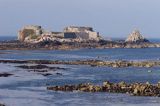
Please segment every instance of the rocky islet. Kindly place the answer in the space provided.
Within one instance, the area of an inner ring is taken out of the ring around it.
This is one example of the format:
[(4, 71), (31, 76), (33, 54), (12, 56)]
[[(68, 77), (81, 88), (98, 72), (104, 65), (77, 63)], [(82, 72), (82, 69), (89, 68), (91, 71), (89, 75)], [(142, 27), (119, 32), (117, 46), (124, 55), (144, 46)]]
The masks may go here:
[(40, 26), (33, 25), (24, 26), (24, 27), (18, 31), (18, 38), (17, 40), (5, 41), (1, 41), (0, 44), (0, 50), (46, 50), (69, 50), (85, 48), (91, 49), (92, 48), (104, 49), (107, 48), (158, 48), (160, 47), (160, 43), (153, 43), (151, 42), (147, 39), (142, 36), (139, 30), (135, 30), (125, 39), (127, 40), (107, 40), (102, 37), (99, 33), (100, 32), (95, 32), (92, 27), (88, 27), (82, 26), (84, 27), (75, 26), (71, 26), (64, 28), (63, 32), (54, 32), (45, 30)]

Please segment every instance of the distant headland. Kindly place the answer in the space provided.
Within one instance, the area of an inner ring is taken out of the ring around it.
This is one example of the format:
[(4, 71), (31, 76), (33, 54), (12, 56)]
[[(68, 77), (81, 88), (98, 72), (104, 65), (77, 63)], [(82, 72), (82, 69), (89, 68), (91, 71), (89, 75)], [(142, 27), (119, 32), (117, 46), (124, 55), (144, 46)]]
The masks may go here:
[(110, 48), (147, 48), (151, 47), (154, 48), (158, 48), (160, 47), (160, 43), (153, 43), (151, 42), (143, 36), (141, 34), (139, 30), (134, 30), (126, 39), (122, 40), (108, 40), (104, 39), (100, 33), (95, 31), (94, 31), (92, 27), (80, 26), (69, 26), (64, 28), (63, 31), (60, 32), (50, 31), (44, 29), (40, 26), (36, 25), (28, 25), (26, 26), (25, 26), (18, 31), (18, 36), (17, 40), (11, 41), (6, 41), (0, 42), (0, 48), (1, 50), (8, 49), (28, 50), (29, 49), (41, 49), (60, 50), (68, 50), (86, 48), (97, 48), (101, 49)]

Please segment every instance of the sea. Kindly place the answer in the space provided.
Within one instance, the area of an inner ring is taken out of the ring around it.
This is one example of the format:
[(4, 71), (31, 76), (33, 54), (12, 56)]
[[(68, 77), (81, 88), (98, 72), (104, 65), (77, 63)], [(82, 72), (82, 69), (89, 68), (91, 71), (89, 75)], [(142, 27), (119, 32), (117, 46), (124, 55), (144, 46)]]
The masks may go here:
[[(68, 69), (66, 70), (58, 70), (54, 72), (49, 76), (44, 76), (39, 73), (33, 72), (29, 72), (23, 69), (16, 67), (21, 64), (6, 64), (0, 63), (0, 73), (6, 72), (14, 74), (13, 76), (7, 77), (0, 77), (0, 103), (4, 103), (8, 106), (145, 106), (160, 106), (160, 97), (145, 97), (131, 96), (127, 94), (115, 93), (106, 93), (102, 92), (98, 93), (74, 92), (63, 92), (49, 91), (45, 88), (48, 86), (85, 83), (90, 82), (96, 84), (102, 84), (103, 81), (117, 82), (124, 81), (129, 83), (138, 82), (143, 82), (141, 83), (150, 82), (152, 85), (160, 81), (160, 67), (144, 68), (129, 67), (125, 68), (114, 68), (102, 66), (103, 67), (93, 67), (86, 65), (49, 65)], [(160, 48), (152, 48), (130, 49), (125, 49), (120, 48), (118, 49), (90, 49), (68, 50), (22, 50), (0, 50), (0, 59), (6, 60), (10, 59), (17, 60), (67, 60), (84, 60), (88, 59), (105, 60), (122, 60), (137, 61), (152, 60), (156, 61), (160, 60)], [(13, 40), (17, 37), (12, 37), (4, 38), (0, 37), (0, 40)], [(155, 39), (154, 42), (160, 42), (160, 39)]]

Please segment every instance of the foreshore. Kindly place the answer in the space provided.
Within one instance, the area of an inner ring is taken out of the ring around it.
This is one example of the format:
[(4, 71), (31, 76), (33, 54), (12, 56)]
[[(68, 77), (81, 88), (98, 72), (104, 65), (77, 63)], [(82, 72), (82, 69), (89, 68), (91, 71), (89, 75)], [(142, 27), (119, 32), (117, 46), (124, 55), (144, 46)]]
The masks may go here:
[(82, 42), (52, 42), (54, 41), (50, 42), (46, 42), (34, 43), (35, 44), (31, 43), (27, 43), (21, 42), (17, 40), (13, 41), (6, 41), (0, 42), (0, 50), (67, 50), (82, 49), (87, 48), (85, 49), (90, 49), (94, 48), (98, 49), (115, 48), (160, 48), (160, 43), (143, 42), (131, 43), (122, 42), (114, 41), (102, 41), (96, 42), (92, 41)]
[[(16, 67), (32, 73), (37, 73), (43, 75), (44, 77), (49, 76), (53, 74), (52, 72), (56, 72), (56, 75), (63, 76), (63, 74), (58, 72), (60, 70), (68, 70), (68, 69), (63, 67), (51, 66), (52, 65), (62, 65), (60, 64), (67, 65), (88, 65), (92, 67), (101, 67), (99, 66), (116, 68), (133, 67), (143, 67), (148, 68), (156, 66), (160, 66), (160, 61), (126, 61), (120, 60), (112, 61), (92, 60), (70, 60), (66, 61), (60, 60), (0, 60), (0, 63), (3, 64), (15, 64), (15, 68)], [(72, 92), (76, 91), (81, 92), (92, 92), (90, 93), (99, 92), (118, 93), (124, 93), (135, 96), (147, 96), (160, 97), (160, 82), (159, 82), (156, 84), (150, 84), (149, 82), (143, 83), (137, 82), (136, 84), (135, 82), (131, 83), (122, 82), (116, 83), (112, 83), (108, 81), (104, 81), (102, 85), (97, 85), (89, 83), (76, 84), (70, 85), (66, 85), (58, 86), (60, 85), (54, 86), (50, 85), (52, 86), (47, 85), (46, 88), (47, 90), (56, 91)], [(14, 76), (13, 74), (9, 73), (0, 73), (1, 76), (0, 77), (7, 77)], [(149, 72), (148, 70), (145, 71)]]
[(93, 67), (99, 66), (103, 66), (117, 68), (132, 67), (144, 67), (148, 68), (156, 66), (160, 66), (160, 61), (156, 60), (158, 61), (149, 61), (151, 60), (145, 61), (125, 61), (121, 60), (111, 61), (95, 60), (75, 60), (71, 61), (67, 60), (69, 61), (57, 60), (0, 60), (0, 63), (6, 63), (21, 64), (29, 64), (27, 63), (32, 64), (58, 64), (73, 65), (89, 65)]
[[(97, 59), (91, 59), (69, 60), (6, 60), (4, 59), (0, 60), (1, 65), (2, 64), (15, 64), (15, 67), (19, 68), (28, 72), (35, 73), (37, 73), (44, 76), (45, 77), (53, 75), (54, 72), (55, 74), (63, 77), (62, 73), (58, 72), (59, 70), (64, 71), (62, 70), (67, 70), (67, 68), (61, 67), (58, 66), (61, 65), (86, 65), (92, 67), (104, 67), (119, 68), (134, 67), (138, 68), (143, 67), (147, 69), (146, 72), (152, 73), (150, 72), (153, 72), (149, 69), (152, 67), (159, 67), (160, 65), (160, 61), (159, 59), (155, 60), (134, 61), (124, 60), (99, 60), (99, 58), (95, 58)], [(52, 42), (43, 42), (34, 44), (21, 42), (17, 41), (3, 41), (5, 42), (0, 42), (0, 50), (64, 50), (85, 49), (96, 49), (117, 48), (160, 48), (160, 43), (153, 43), (147, 42), (135, 43), (115, 42), (111, 41), (91, 42), (72, 42), (68, 43)], [(98, 92), (119, 93), (125, 93), (130, 95), (139, 96), (149, 96), (160, 97), (160, 83), (154, 84), (144, 83), (140, 83), (139, 81), (136, 83), (128, 83), (124, 82), (116, 83), (112, 83), (108, 81), (104, 81), (102, 85), (96, 85), (89, 83), (85, 83), (81, 84), (56, 86), (54, 85), (48, 86), (47, 84), (46, 88), (47, 90), (56, 91), (68, 91), (72, 92), (76, 91), (85, 92), (92, 92), (90, 93)], [(0, 73), (0, 77), (7, 77), (14, 76), (14, 74), (12, 73), (7, 72), (5, 73)], [(56, 67), (53, 65), (57, 65)]]

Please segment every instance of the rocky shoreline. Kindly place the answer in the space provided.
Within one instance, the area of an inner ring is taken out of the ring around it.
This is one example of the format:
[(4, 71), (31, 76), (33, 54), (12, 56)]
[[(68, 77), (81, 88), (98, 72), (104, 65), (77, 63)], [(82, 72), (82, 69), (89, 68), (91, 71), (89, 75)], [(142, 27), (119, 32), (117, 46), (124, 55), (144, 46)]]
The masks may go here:
[(76, 60), (70, 61), (54, 60), (0, 60), (0, 63), (11, 63), (26, 64), (30, 63), (31, 64), (39, 64), (36, 66), (30, 67), (25, 65), (21, 66), (18, 67), (25, 68), (45, 68), (43, 67), (48, 68), (53, 68), (51, 67), (41, 65), (44, 64), (58, 64), (73, 65), (89, 65), (93, 67), (99, 66), (103, 66), (117, 68), (132, 67), (144, 67), (148, 68), (156, 66), (160, 66), (160, 61), (156, 60), (158, 61), (125, 61), (121, 60), (111, 61), (95, 60)]
[(36, 43), (36, 44), (21, 42), (17, 40), (13, 41), (6, 41), (2, 42), (1, 40), (0, 45), (0, 50), (66, 50), (83, 49), (90, 49), (94, 48), (98, 49), (115, 48), (160, 48), (160, 43), (143, 42), (137, 42), (131, 43), (127, 42), (113, 41), (105, 41), (105, 40), (97, 42), (92, 41), (82, 42), (56, 42), (52, 41)]
[(63, 91), (67, 92), (65, 91), (72, 92), (76, 91), (87, 92), (100, 92), (117, 93), (124, 93), (129, 94), (135, 96), (149, 96), (160, 97), (160, 83), (154, 84), (156, 85), (150, 84), (148, 83), (150, 82), (142, 83), (138, 83), (128, 84), (124, 82), (114, 83), (108, 82), (110, 81), (106, 81), (102, 83), (104, 84), (102, 85), (94, 85), (90, 83), (86, 83), (75, 85), (69, 85), (59, 86), (55, 86), (47, 87), (47, 90), (59, 91)]

